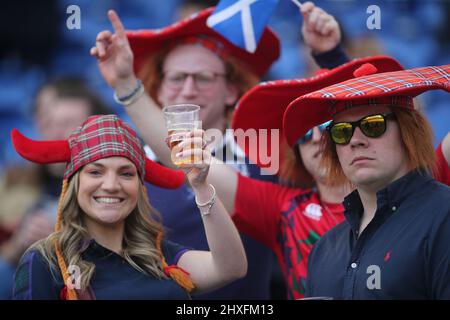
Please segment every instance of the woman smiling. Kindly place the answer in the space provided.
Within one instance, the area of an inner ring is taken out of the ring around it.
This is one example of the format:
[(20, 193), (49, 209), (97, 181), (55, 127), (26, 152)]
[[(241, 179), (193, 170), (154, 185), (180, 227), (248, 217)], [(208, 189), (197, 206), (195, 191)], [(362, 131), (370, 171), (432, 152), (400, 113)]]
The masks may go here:
[(195, 193), (195, 200), (200, 209), (209, 246), (211, 251), (195, 251), (164, 239), (163, 227), (157, 214), (148, 201), (144, 181), (166, 188), (178, 188), (184, 181), (184, 172), (171, 170), (148, 160), (145, 156), (141, 142), (133, 130), (114, 115), (91, 117), (65, 141), (40, 142), (29, 140), (14, 130), (12, 135), (15, 148), (24, 158), (41, 163), (67, 162), (55, 231), (47, 238), (33, 245), (23, 256), (15, 277), (14, 299), (187, 299), (191, 292), (203, 292), (215, 289), (245, 275), (247, 263), (242, 243), (236, 229), (216, 194), (213, 186), (207, 183), (210, 155), (204, 148), (204, 141), (187, 152), (203, 155), (201, 163), (185, 165), (186, 175)]

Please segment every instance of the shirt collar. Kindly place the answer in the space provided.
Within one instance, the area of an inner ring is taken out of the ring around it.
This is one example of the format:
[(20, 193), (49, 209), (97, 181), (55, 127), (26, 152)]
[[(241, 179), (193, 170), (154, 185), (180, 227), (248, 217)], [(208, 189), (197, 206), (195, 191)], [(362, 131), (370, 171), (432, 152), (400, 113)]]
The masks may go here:
[(83, 239), (80, 244), (80, 251), (81, 253), (85, 253), (89, 255), (93, 255), (100, 258), (100, 257), (104, 257), (111, 254), (112, 253), (116, 253), (101, 245), (97, 242), (96, 242), (94, 238), (89, 238), (91, 239)]
[(417, 190), (423, 187), (423, 184), (433, 179), (429, 174), (421, 172), (417, 170), (413, 170), (407, 174), (391, 183), (385, 188), (377, 192), (377, 206), (385, 205), (389, 205), (389, 207), (395, 206), (399, 207), (409, 196)]
[[(419, 172), (418, 170), (413, 170), (402, 177), (394, 181), (384, 188), (377, 192), (377, 209), (375, 217), (380, 218), (386, 218), (396, 212), (403, 202), (413, 193), (418, 189), (422, 188), (423, 184), (433, 179), (428, 173)], [(344, 199), (344, 206), (345, 210), (344, 214), (352, 229), (357, 230), (359, 229), (360, 220), (363, 212), (363, 206), (358, 191), (355, 190)]]

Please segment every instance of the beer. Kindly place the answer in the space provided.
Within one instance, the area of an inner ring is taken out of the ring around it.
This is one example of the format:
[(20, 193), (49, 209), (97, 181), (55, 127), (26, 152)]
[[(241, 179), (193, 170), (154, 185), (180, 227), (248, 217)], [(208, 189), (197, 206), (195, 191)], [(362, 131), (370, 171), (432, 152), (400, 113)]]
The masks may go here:
[(191, 149), (195, 147), (194, 145), (186, 146), (182, 149), (178, 146), (189, 134), (192, 131), (199, 128), (200, 124), (199, 119), (199, 112), (200, 108), (198, 105), (188, 104), (180, 104), (178, 105), (171, 105), (163, 108), (163, 112), (168, 132), (167, 144), (171, 150), (171, 159), (174, 164), (178, 166), (186, 164), (200, 163), (202, 160), (200, 156), (195, 156), (191, 155), (186, 157), (180, 158), (176, 157), (177, 153)]
[(172, 129), (168, 131), (168, 144), (171, 151), (171, 159), (174, 164), (178, 166), (185, 164), (190, 164), (202, 161), (201, 157), (192, 155), (182, 158), (176, 157), (177, 153), (191, 149), (195, 146), (192, 144), (189, 146), (185, 146), (182, 149), (176, 146), (180, 143), (189, 135), (189, 129), (178, 128), (176, 129)]

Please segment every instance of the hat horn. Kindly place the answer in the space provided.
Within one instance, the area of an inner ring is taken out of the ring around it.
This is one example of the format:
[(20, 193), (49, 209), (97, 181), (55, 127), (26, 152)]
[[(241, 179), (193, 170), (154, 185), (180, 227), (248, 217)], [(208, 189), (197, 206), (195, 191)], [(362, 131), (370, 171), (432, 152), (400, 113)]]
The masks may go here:
[(157, 186), (162, 186), (169, 189), (175, 189), (179, 187), (184, 183), (185, 179), (185, 175), (183, 171), (179, 170), (174, 170), (163, 166), (157, 163), (146, 158), (145, 163), (145, 180), (150, 183)]
[(41, 164), (48, 164), (62, 162), (69, 162), (71, 157), (69, 144), (67, 140), (42, 141), (38, 141), (27, 138), (16, 129), (11, 130), (11, 137), (15, 150), (24, 158), (30, 161)]
[[(13, 129), (11, 132), (11, 136), (14, 147), (19, 154), (24, 158), (30, 161), (41, 164), (47, 164), (70, 161), (71, 155), (69, 144), (67, 140), (42, 141), (38, 141), (27, 138), (17, 130)], [(173, 189), (180, 187), (185, 182), (185, 175), (183, 171), (170, 169), (163, 166), (146, 158), (145, 169), (145, 180), (148, 182), (161, 187)]]

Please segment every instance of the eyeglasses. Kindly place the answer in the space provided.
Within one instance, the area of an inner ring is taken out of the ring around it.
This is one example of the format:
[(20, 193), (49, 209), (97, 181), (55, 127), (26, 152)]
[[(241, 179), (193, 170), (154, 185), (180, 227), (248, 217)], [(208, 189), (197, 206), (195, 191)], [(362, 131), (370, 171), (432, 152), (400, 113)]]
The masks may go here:
[[(304, 144), (312, 139), (313, 133), (313, 129), (310, 129), (306, 134), (297, 141), (297, 144)], [(331, 120), (330, 120), (319, 125), (318, 127), (321, 133), (325, 131), (327, 127), (331, 122)]]
[(183, 85), (188, 77), (192, 77), (194, 81), (196, 87), (200, 90), (207, 90), (211, 88), (215, 84), (218, 77), (224, 77), (225, 74), (218, 73), (210, 71), (205, 71), (194, 73), (189, 73), (177, 71), (166, 71), (163, 75), (163, 80), (166, 85), (170, 88), (174, 90), (178, 90), (182, 89)]
[(385, 133), (386, 129), (386, 120), (396, 116), (392, 113), (388, 114), (379, 114), (366, 116), (357, 121), (351, 122), (341, 122), (331, 123), (327, 128), (327, 130), (330, 134), (332, 141), (336, 144), (344, 145), (349, 143), (354, 133), (355, 128), (359, 127), (362, 133), (368, 137), (373, 138), (379, 137)]

